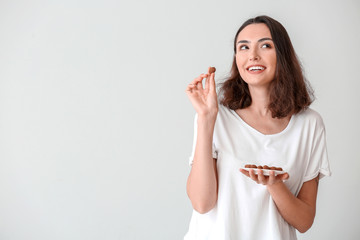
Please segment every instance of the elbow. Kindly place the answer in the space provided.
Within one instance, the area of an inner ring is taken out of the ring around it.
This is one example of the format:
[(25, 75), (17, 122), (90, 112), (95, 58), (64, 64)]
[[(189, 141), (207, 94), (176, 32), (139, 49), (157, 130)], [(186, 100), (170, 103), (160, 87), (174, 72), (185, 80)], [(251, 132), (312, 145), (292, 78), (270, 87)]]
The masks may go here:
[(201, 214), (205, 214), (212, 210), (215, 207), (216, 203), (216, 202), (214, 203), (210, 203), (194, 204), (193, 202), (193, 209), (197, 212)]
[(311, 227), (307, 228), (297, 228), (298, 231), (303, 234), (303, 233), (307, 232), (310, 228)]
[(298, 224), (294, 225), (293, 225), (300, 233), (304, 233), (308, 231), (312, 226), (315, 218), (316, 213), (315, 208), (308, 212), (304, 211), (308, 214), (303, 215), (303, 217), (299, 219)]
[(300, 226), (296, 227), (296, 228), (300, 233), (304, 233), (308, 231), (311, 227), (313, 223), (313, 219), (312, 221), (310, 221), (306, 223), (304, 223)]
[(216, 197), (212, 197), (208, 196), (205, 198), (199, 198), (199, 196), (195, 197), (189, 197), (191, 201), (193, 209), (197, 212), (201, 214), (205, 214), (212, 210), (215, 206), (217, 202), (217, 195)]
[(216, 192), (212, 193), (207, 192), (206, 194), (199, 194), (198, 192), (194, 193), (188, 186), (187, 193), (189, 198), (191, 202), (193, 209), (197, 212), (201, 214), (205, 214), (207, 213), (214, 208), (217, 202), (217, 194)]

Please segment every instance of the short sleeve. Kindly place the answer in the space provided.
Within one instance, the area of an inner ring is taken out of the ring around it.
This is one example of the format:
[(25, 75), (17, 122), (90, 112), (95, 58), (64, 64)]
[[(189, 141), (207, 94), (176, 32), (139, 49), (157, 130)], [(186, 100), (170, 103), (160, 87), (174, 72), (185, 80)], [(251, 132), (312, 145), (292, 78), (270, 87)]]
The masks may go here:
[(331, 172), (328, 157), (326, 142), (326, 132), (324, 127), (322, 127), (319, 131), (313, 142), (312, 150), (311, 151), (310, 160), (305, 174), (304, 181), (305, 182), (313, 179), (320, 174), (320, 178), (324, 177), (325, 176), (331, 176)]
[[(189, 165), (192, 166), (193, 161), (194, 157), (196, 144), (197, 138), (197, 122), (198, 116), (196, 113), (194, 120), (194, 132), (193, 143), (191, 155), (189, 158)], [(216, 148), (214, 143), (213, 141), (212, 148), (212, 157), (216, 159), (218, 158)]]

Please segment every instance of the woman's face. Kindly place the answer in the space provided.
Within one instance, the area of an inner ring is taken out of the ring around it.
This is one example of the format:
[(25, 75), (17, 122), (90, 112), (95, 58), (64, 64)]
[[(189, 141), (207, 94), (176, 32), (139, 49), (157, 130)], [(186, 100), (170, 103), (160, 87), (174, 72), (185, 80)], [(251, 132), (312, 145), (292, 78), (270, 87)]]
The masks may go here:
[(251, 24), (245, 27), (238, 35), (236, 42), (236, 64), (241, 77), (250, 87), (268, 87), (270, 83), (275, 77), (276, 63), (276, 53), (274, 43), (273, 43), (270, 31), (266, 25), (262, 23), (257, 24)]

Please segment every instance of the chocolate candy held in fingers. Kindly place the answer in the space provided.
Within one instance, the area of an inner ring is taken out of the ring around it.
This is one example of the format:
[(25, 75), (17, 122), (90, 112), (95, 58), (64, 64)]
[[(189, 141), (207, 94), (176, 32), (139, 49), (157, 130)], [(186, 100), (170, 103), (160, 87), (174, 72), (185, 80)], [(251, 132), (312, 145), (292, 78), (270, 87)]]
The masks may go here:
[(209, 74), (211, 74), (215, 72), (216, 70), (216, 68), (214, 67), (210, 67), (209, 72)]

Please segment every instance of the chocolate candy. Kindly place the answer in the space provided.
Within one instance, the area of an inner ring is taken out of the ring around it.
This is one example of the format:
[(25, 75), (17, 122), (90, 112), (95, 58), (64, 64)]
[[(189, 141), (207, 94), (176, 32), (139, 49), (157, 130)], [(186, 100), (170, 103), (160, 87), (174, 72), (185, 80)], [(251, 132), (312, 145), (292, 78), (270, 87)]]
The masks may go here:
[(247, 164), (246, 163), (245, 168), (257, 168), (257, 166), (253, 164)]
[(216, 70), (216, 68), (214, 67), (210, 67), (209, 72), (209, 74), (211, 74), (215, 72)]
[(247, 168), (262, 169), (271, 170), (282, 171), (284, 170), (280, 167), (274, 167), (272, 166), (270, 167), (266, 165), (263, 166), (259, 165), (259, 166), (252, 164), (247, 164), (243, 167)]

